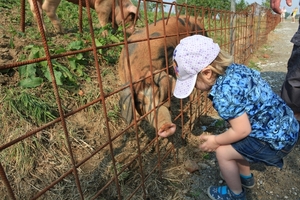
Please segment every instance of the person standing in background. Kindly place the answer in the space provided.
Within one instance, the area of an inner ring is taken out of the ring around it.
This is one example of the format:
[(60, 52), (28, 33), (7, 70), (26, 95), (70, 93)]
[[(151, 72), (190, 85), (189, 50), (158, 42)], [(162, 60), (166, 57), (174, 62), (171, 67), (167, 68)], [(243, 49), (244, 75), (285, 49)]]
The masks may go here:
[(285, 21), (286, 9), (284, 5), (283, 8), (281, 10), (281, 22)]
[(291, 15), (292, 19), (292, 23), (295, 23), (295, 18), (297, 14), (298, 10), (298, 7), (295, 7), (293, 10)]
[[(285, 80), (282, 86), (281, 93), (281, 97), (293, 111), (296, 118), (300, 123), (300, 58), (300, 18), (297, 32), (294, 35), (290, 41), (294, 44), (291, 55), (288, 61), (287, 66), (287, 72)], [(281, 15), (281, 11), (279, 7), (280, 5), (281, 0), (271, 0), (270, 5), (273, 11)], [(292, 1), (290, 0), (286, 0), (286, 4), (290, 6), (292, 5)], [(299, 4), (300, 6), (300, 1)]]

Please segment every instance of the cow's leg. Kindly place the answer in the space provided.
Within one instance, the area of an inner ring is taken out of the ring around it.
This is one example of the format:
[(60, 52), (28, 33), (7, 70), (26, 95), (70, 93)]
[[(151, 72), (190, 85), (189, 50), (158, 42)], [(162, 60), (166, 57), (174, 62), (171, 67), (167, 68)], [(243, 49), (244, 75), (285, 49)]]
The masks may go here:
[(159, 88), (160, 101), (162, 101), (168, 98), (169, 91), (171, 93), (171, 97), (174, 89), (176, 81), (175, 78), (170, 75), (168, 75), (165, 71), (161, 71), (163, 72), (154, 75), (154, 82)]
[[(37, 0), (37, 3), (40, 15), (41, 15), (41, 19), (42, 25), (44, 29), (44, 31), (46, 31), (43, 19), (42, 8), (42, 0)], [(37, 16), (35, 10), (33, 2), (33, 0), (28, 0), (29, 4), (30, 4), (30, 8), (36, 21), (37, 23), (38, 21)]]
[[(148, 114), (146, 118), (147, 118), (147, 120), (152, 126), (157, 127), (158, 133), (161, 133), (161, 136), (166, 137), (173, 134), (174, 133), (176, 129), (176, 125), (172, 123), (169, 108), (170, 107), (166, 104), (159, 106), (155, 111)], [(160, 86), (154, 85), (154, 88), (152, 88), (152, 85), (148, 85), (148, 86), (138, 93), (138, 99), (141, 104), (142, 109), (142, 113), (147, 113), (151, 110), (157, 105), (161, 102), (160, 98), (167, 95), (165, 94), (160, 94), (160, 91), (165, 92), (169, 89), (165, 88), (159, 88), (162, 86), (162, 87), (166, 87), (166, 85), (162, 85)], [(169, 76), (165, 76), (166, 80), (169, 81)], [(163, 81), (161, 80), (161, 85)], [(156, 119), (157, 117), (157, 121), (156, 123)]]
[[(97, 14), (100, 26), (103, 27), (107, 25), (109, 21), (109, 17), (111, 17), (112, 13), (112, 6), (113, 8), (112, 2), (111, 0), (109, 1), (105, 1), (95, 0), (95, 10)], [(106, 37), (108, 34), (107, 30), (105, 30), (102, 32), (102, 36)], [(117, 6), (116, 4), (115, 6)], [(113, 15), (112, 17), (114, 17)]]
[[(170, 105), (170, 102), (166, 102), (163, 106), (159, 107), (157, 113), (159, 121), (158, 126), (158, 133), (160, 136), (167, 137), (175, 133), (176, 127), (176, 126), (172, 121), (169, 109)], [(159, 87), (160, 101), (164, 101), (168, 98), (168, 94), (171, 93), (170, 96), (172, 96), (173, 90), (174, 90), (176, 81), (174, 77), (170, 75), (163, 71), (161, 73), (154, 75), (154, 81), (158, 86)]]
[[(172, 123), (171, 115), (169, 109), (169, 108), (164, 105), (160, 105), (154, 112), (152, 112), (146, 116), (147, 120), (153, 127), (157, 127), (158, 133), (160, 136), (167, 137), (175, 133), (176, 128), (176, 124)], [(150, 111), (150, 110), (154, 108), (154, 101), (152, 99), (152, 94), (148, 91), (151, 91), (150, 87), (147, 92), (145, 96), (144, 94), (143, 108), (145, 113)], [(156, 105), (159, 103), (157, 98), (155, 104)], [(156, 119), (157, 117), (157, 121), (156, 123)]]
[(42, 8), (51, 21), (52, 25), (53, 25), (57, 32), (62, 33), (63, 31), (60, 21), (56, 13), (57, 8), (61, 1), (62, 0), (45, 0), (42, 6)]
[(176, 130), (176, 126), (172, 121), (170, 113), (169, 108), (168, 108), (164, 106), (159, 107), (159, 108), (157, 113), (159, 122), (158, 125), (158, 135), (163, 137), (167, 137), (174, 134)]

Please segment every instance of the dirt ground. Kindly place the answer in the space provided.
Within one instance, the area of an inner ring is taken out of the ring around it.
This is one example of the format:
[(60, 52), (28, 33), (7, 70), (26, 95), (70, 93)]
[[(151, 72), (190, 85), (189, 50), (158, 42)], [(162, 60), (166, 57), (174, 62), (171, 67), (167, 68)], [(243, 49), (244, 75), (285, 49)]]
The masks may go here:
[[(269, 167), (259, 164), (255, 164), (251, 165), (253, 173), (255, 177), (255, 187), (247, 191), (247, 200), (265, 200), (269, 199), (276, 200), (288, 199), (293, 200), (300, 200), (300, 160), (299, 156), (300, 150), (300, 143), (298, 143), (294, 150), (286, 158), (284, 168), (281, 170), (274, 167)], [(198, 165), (200, 169), (193, 173), (189, 173), (182, 168), (182, 163), (173, 168), (167, 169), (163, 172), (174, 171), (178, 172), (176, 179), (182, 176), (182, 182), (183, 188), (174, 193), (173, 198), (161, 196), (161, 199), (199, 200), (204, 200), (208, 199), (206, 192), (207, 188), (211, 185), (222, 185), (226, 183), (220, 179), (218, 164), (216, 159), (214, 153), (209, 153), (208, 158), (201, 161), (197, 160), (200, 151), (196, 148), (197, 144), (196, 136), (191, 136), (188, 140), (194, 142), (185, 148), (179, 150), (179, 160), (182, 161), (187, 156), (193, 159)], [(254, 61), (261, 70), (262, 75), (271, 85), (275, 92), (279, 93), (283, 81), (286, 73), (286, 64), (292, 48), (292, 43), (289, 42), (294, 33), (297, 29), (298, 24), (287, 21), (279, 25), (270, 35), (267, 43), (260, 48), (251, 60)], [(0, 63), (9, 63), (17, 57), (20, 49), (17, 42), (14, 43), (15, 49), (9, 48), (10, 42), (10, 38), (0, 31)], [(0, 77), (0, 82), (6, 82), (7, 77)], [(170, 179), (173, 177), (165, 177), (165, 179)], [(25, 41), (20, 41), (21, 45)], [(164, 190), (168, 190), (168, 185)]]

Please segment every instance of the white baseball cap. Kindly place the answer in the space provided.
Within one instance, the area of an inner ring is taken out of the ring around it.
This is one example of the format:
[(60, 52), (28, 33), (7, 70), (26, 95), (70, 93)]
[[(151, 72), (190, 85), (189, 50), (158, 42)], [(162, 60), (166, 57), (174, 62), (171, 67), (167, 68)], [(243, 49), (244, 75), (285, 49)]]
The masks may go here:
[(176, 47), (173, 54), (173, 60), (176, 61), (177, 65), (175, 68), (175, 72), (177, 77), (175, 88), (173, 93), (175, 97), (182, 99), (185, 98), (191, 94), (195, 86), (198, 73), (203, 69), (213, 62), (219, 53), (220, 52), (220, 48), (218, 44), (214, 43), (212, 39), (201, 35), (195, 35), (189, 36), (184, 38), (180, 40), (180, 42)]

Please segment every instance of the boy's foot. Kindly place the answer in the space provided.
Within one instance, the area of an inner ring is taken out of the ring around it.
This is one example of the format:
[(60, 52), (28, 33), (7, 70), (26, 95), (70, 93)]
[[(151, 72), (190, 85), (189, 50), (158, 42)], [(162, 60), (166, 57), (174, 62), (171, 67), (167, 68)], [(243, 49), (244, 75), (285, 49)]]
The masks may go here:
[(213, 200), (246, 200), (246, 193), (244, 188), (242, 192), (243, 193), (241, 193), (237, 195), (232, 192), (227, 186), (210, 186), (207, 191), (208, 196)]
[[(251, 177), (249, 178), (245, 178), (241, 177), (241, 183), (243, 187), (250, 189), (254, 187), (255, 185), (254, 176), (251, 172)], [(220, 171), (220, 176), (224, 181), (224, 179), (221, 172)]]

